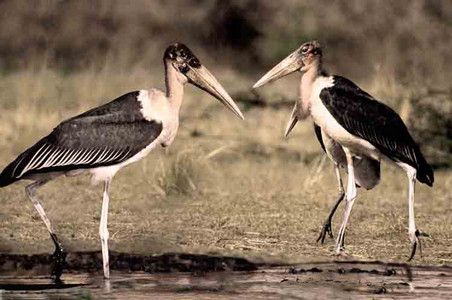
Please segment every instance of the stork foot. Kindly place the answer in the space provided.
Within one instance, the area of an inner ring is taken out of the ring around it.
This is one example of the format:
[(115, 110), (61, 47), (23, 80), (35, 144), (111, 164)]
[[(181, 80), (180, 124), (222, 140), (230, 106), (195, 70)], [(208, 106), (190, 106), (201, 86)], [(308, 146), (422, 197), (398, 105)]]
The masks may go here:
[[(342, 240), (341, 238), (340, 245), (339, 244), (339, 240), (337, 240), (335, 245), (334, 247), (334, 251), (336, 255), (340, 255), (345, 249), (345, 231), (342, 235)], [(338, 236), (340, 236), (341, 234), (339, 231)]]
[(331, 220), (329, 220), (324, 223), (321, 231), (319, 236), (317, 240), (317, 244), (320, 240), (323, 245), (325, 240), (327, 233), (331, 239), (332, 237), (333, 239), (333, 235), (331, 225)]
[(411, 261), (414, 257), (416, 253), (417, 248), (419, 248), (419, 252), (422, 258), (422, 246), (420, 237), (423, 236), (428, 237), (429, 235), (418, 230), (416, 230), (414, 234), (414, 239), (413, 237), (414, 242), (412, 242), (412, 249), (410, 259), (409, 257), (408, 261)]
[[(339, 205), (342, 201), (345, 195), (345, 194), (342, 187), (339, 192), (338, 198), (335, 205), (329, 215), (326, 222), (324, 223), (321, 231), (319, 236), (317, 240), (317, 244), (320, 240), (323, 245), (327, 234), (333, 239), (333, 235), (331, 225), (332, 220), (333, 216)], [(342, 186), (341, 180), (340, 182), (340, 186)]]
[(345, 250), (345, 248), (341, 247), (337, 248), (335, 247), (332, 253), (332, 256), (337, 256), (337, 257), (346, 255)]
[(52, 278), (56, 284), (63, 284), (63, 282), (60, 278), (63, 272), (63, 270), (65, 263), (65, 259), (67, 254), (63, 251), (63, 249), (61, 245), (58, 241), (55, 234), (52, 233), (51, 236), (55, 246), (55, 250), (53, 254), (52, 255), (52, 272), (51, 274)]
[(342, 245), (343, 244), (339, 245), (336, 243), (334, 247), (334, 251), (333, 249), (335, 255), (340, 255), (345, 249), (346, 248)]

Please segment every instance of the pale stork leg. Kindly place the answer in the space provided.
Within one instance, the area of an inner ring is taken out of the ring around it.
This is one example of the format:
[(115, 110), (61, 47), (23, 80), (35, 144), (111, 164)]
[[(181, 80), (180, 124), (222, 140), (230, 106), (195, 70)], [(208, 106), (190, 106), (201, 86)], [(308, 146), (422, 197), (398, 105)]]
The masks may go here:
[(52, 272), (52, 275), (57, 283), (61, 282), (60, 278), (62, 274), (65, 260), (65, 254), (63, 253), (63, 249), (56, 236), (51, 226), (50, 222), (45, 213), (45, 212), (36, 195), (39, 188), (45, 184), (53, 178), (47, 178), (45, 179), (34, 182), (26, 187), (25, 189), (28, 196), (33, 203), (35, 207), (41, 218), (45, 224), (49, 232), (53, 242), (55, 246), (55, 250), (52, 256), (53, 257), (54, 265)]
[(419, 238), (422, 234), (416, 229), (414, 217), (414, 197), (415, 189), (416, 175), (416, 171), (413, 167), (407, 170), (407, 174), (409, 178), (409, 200), (408, 198), (409, 204), (409, 228), (408, 232), (410, 241), (412, 245), (412, 250), (411, 255), (408, 261), (412, 260), (416, 252), (417, 246), (422, 256), (422, 251), (421, 242)]
[(102, 206), (101, 219), (99, 229), (99, 233), (101, 241), (103, 261), (103, 265), (104, 277), (105, 279), (109, 279), (109, 258), (108, 245), (109, 233), (107, 227), (108, 212), (109, 198), (109, 193), (111, 178), (105, 181), (103, 196), (103, 202)]
[(334, 249), (334, 251), (338, 254), (340, 253), (343, 247), (344, 243), (344, 239), (345, 231), (349, 216), (356, 198), (356, 184), (354, 176), (353, 156), (347, 148), (343, 148), (346, 154), (347, 162), (348, 174), (347, 193), (346, 204), (344, 216), (342, 224), (340, 228)]
[(342, 201), (345, 195), (345, 193), (338, 164), (335, 164), (334, 166), (338, 184), (339, 192), (337, 201), (330, 213), (327, 219), (327, 220), (323, 225), (323, 227), (319, 236), (317, 240), (318, 243), (320, 240), (323, 245), (327, 232), (329, 234), (330, 238), (333, 238), (331, 223), (333, 216), (339, 205)]

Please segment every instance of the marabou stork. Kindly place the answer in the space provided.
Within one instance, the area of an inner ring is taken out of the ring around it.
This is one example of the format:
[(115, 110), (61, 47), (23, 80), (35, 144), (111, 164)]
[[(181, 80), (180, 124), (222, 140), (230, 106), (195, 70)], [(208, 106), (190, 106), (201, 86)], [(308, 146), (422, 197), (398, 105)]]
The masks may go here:
[[(407, 173), (409, 181), (409, 226), (408, 233), (412, 248), (410, 260), (414, 257), (417, 247), (421, 250), (420, 238), (422, 234), (415, 228), (414, 213), (414, 189), (416, 179), (432, 187), (434, 180), (434, 175), (432, 169), (423, 156), (418, 146), (409, 133), (401, 118), (396, 112), (361, 89), (350, 80), (340, 76), (329, 76), (324, 69), (322, 63), (322, 50), (320, 44), (316, 41), (305, 43), (268, 72), (252, 87), (256, 88), (297, 71), (302, 72), (300, 87), (300, 99), (295, 105), (286, 132), (286, 136), (298, 121), (311, 116), (315, 126), (318, 139), (328, 156), (335, 164), (339, 184), (341, 188), (340, 174), (337, 166), (347, 165), (348, 179), (345, 212), (335, 245), (334, 250), (338, 254), (343, 250), (346, 225), (356, 197), (356, 185), (372, 188), (379, 182), (380, 174), (380, 160), (384, 159), (396, 164)], [(325, 235), (332, 216), (341, 199), (337, 203), (323, 229), (320, 238)]]
[(56, 264), (53, 274), (59, 281), (64, 260), (63, 250), (47, 217), (36, 195), (39, 188), (51, 180), (63, 174), (70, 176), (82, 174), (91, 174), (93, 183), (104, 182), (103, 201), (99, 231), (102, 249), (104, 278), (109, 279), (108, 237), (107, 222), (110, 183), (115, 173), (125, 166), (141, 159), (157, 146), (167, 147), (173, 142), (179, 125), (179, 112), (183, 98), (184, 85), (188, 82), (207, 92), (220, 101), (243, 120), (243, 115), (232, 99), (221, 85), (184, 44), (177, 43), (167, 47), (163, 58), (165, 70), (166, 93), (157, 89), (143, 90), (128, 93), (108, 103), (62, 122), (48, 135), (21, 154), (3, 170), (0, 176), (0, 186), (3, 187), (24, 179), (34, 181), (25, 190), (45, 224), (55, 245), (54, 257)]

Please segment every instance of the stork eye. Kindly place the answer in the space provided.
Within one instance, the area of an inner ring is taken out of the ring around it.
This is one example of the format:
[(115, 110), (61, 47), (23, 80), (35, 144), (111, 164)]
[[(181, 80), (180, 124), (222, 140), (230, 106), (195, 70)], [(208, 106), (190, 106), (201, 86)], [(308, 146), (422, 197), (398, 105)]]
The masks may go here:
[(193, 58), (189, 61), (189, 65), (193, 67), (198, 68), (200, 65), (200, 63), (198, 59), (194, 58)]
[(306, 53), (308, 51), (308, 47), (306, 46), (305, 45), (302, 49), (302, 53)]
[(181, 72), (185, 74), (185, 73), (189, 71), (189, 69), (186, 63), (184, 63), (180, 65), (179, 69)]

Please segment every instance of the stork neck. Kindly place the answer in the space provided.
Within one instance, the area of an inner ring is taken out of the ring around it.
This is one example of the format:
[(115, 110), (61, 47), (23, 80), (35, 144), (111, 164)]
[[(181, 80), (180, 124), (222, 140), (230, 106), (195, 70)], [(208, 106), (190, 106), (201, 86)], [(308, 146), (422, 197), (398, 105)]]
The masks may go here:
[(318, 76), (318, 71), (312, 68), (306, 72), (302, 75), (301, 79), (300, 94), (302, 99), (305, 99), (310, 97), (312, 91), (312, 87), (314, 82), (317, 78)]
[(309, 114), (310, 103), (310, 99), (312, 94), (314, 82), (318, 77), (325, 76), (326, 74), (322, 67), (321, 61), (315, 61), (312, 65), (308, 70), (303, 73), (301, 78), (300, 89), (299, 118), (302, 119), (306, 118)]
[(183, 95), (184, 91), (183, 90), (185, 82), (183, 77), (168, 63), (170, 62), (165, 61), (165, 73), (166, 95), (169, 103), (173, 109), (174, 112), (178, 113), (182, 104)]

